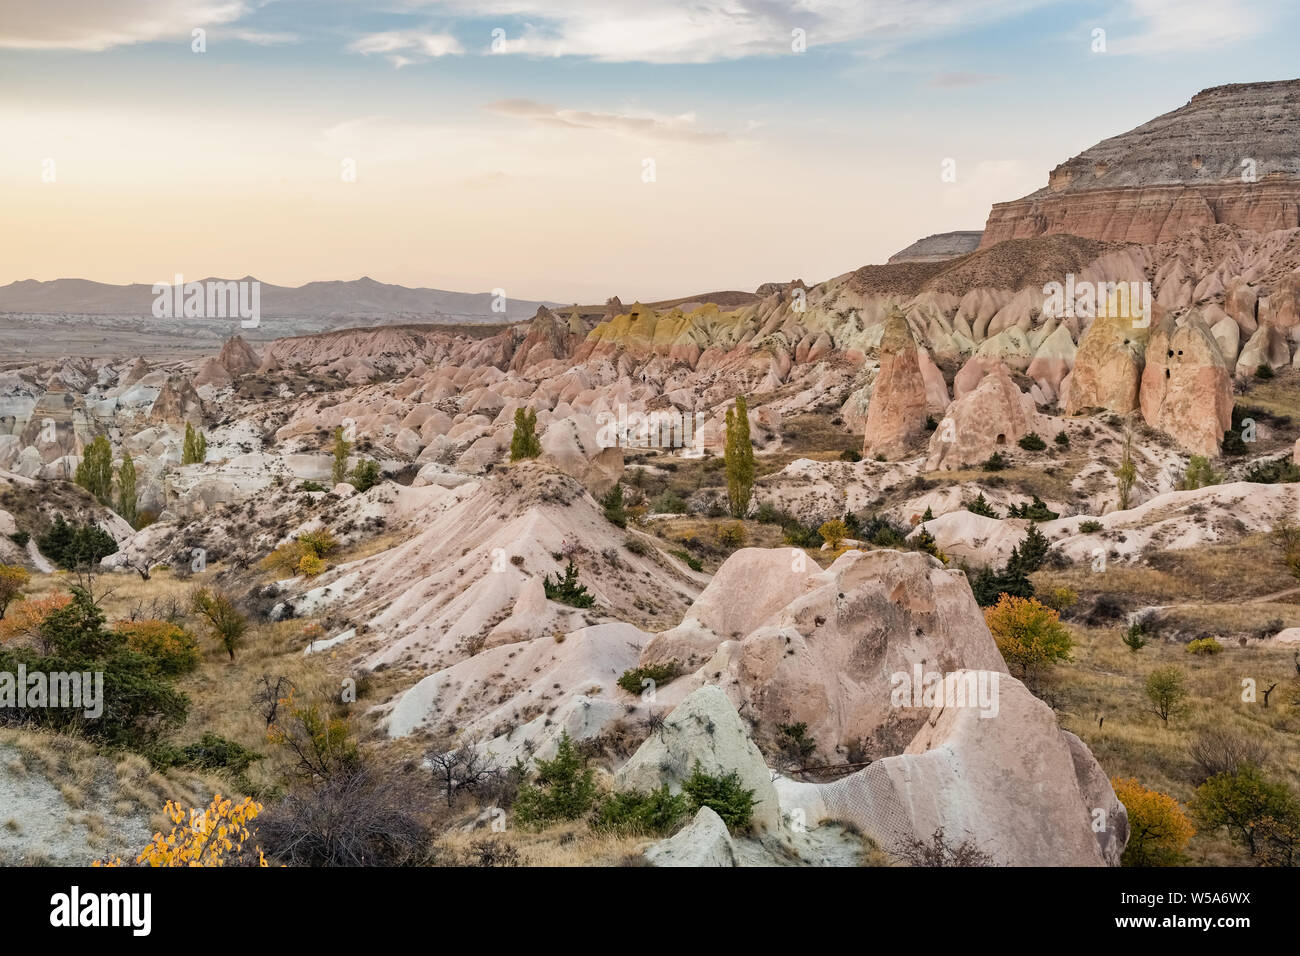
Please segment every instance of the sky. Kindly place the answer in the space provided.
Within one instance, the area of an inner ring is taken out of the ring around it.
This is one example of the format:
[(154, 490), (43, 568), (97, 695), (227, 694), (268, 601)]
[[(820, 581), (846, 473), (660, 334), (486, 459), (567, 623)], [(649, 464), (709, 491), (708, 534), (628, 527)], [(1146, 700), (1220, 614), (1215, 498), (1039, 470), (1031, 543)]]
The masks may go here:
[(351, 4), (332, 0), (4, 0), (0, 13), (0, 281), (73, 277), (116, 283), (247, 275), (281, 285), (365, 276), (386, 282), (563, 302), (645, 301), (801, 278), (812, 283), (886, 258), (925, 234), (983, 227), (990, 206), (1042, 188), (1050, 169), (1098, 141), (1182, 105), (1200, 89), (1225, 83), (1295, 78), (1300, 6), (1289, 1), (1233, 3), (1222, 0), (960, 0), (420, 0)]

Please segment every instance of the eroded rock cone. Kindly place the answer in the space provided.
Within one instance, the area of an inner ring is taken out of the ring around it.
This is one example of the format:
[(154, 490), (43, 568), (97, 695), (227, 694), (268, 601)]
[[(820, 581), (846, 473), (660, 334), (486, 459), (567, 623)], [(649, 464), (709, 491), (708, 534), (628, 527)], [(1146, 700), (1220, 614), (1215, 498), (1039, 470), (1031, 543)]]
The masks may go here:
[(995, 452), (1007, 450), (1027, 434), (1045, 430), (1032, 398), (1023, 393), (1011, 379), (1006, 366), (998, 363), (981, 381), (978, 387), (950, 405), (945, 416), (930, 438), (926, 470), (954, 470), (984, 462)]
[(1108, 315), (1095, 318), (1079, 344), (1064, 401), (1066, 415), (1074, 415), (1089, 409), (1103, 409), (1123, 414), (1136, 410), (1143, 365), (1143, 355), (1147, 332), (1128, 315), (1116, 315), (1108, 309)]
[(1223, 434), (1230, 428), (1233, 403), (1231, 374), (1218, 343), (1198, 312), (1191, 312), (1180, 327), (1168, 320), (1154, 331), (1147, 346), (1145, 366), (1141, 382), (1140, 404), (1145, 423), (1169, 434), (1184, 450), (1209, 457), (1218, 453)]
[(880, 368), (874, 384), (867, 415), (862, 457), (900, 458), (907, 454), (914, 439), (924, 431), (927, 414), (927, 393), (917, 354), (917, 346), (905, 317), (895, 311), (886, 321), (880, 345)]
[(149, 422), (163, 422), (175, 424), (191, 423), (200, 425), (203, 420), (203, 407), (202, 402), (192, 384), (184, 379), (169, 379), (157, 396), (150, 410), (148, 417)]
[(235, 335), (226, 342), (216, 359), (229, 375), (233, 378), (243, 374), (257, 370), (260, 364), (260, 360), (255, 350), (239, 335)]

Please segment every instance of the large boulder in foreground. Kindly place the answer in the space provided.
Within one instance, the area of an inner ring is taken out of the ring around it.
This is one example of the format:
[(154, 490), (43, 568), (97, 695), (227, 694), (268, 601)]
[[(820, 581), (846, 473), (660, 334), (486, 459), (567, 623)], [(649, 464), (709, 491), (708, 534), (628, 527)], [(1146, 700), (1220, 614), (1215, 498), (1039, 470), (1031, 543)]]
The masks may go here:
[(1145, 423), (1170, 435), (1184, 450), (1209, 457), (1217, 455), (1224, 432), (1231, 428), (1233, 393), (1231, 373), (1217, 341), (1197, 312), (1191, 312), (1177, 328), (1171, 320), (1164, 321), (1151, 336), (1146, 352), (1146, 360), (1141, 383), (1140, 403)]
[(738, 864), (734, 844), (725, 824), (715, 811), (707, 807), (701, 807), (692, 821), (675, 835), (652, 846), (645, 853), (646, 861), (657, 867), (733, 867)]
[[(874, 762), (865, 769), (825, 785), (779, 781), (782, 801), (788, 812), (797, 809), (810, 827), (831, 820), (855, 825), (894, 857), (912, 841), (929, 843), (939, 829), (950, 844), (971, 843), (995, 865), (1056, 866), (1100, 866), (1118, 859), (1127, 835), (1127, 818), (1103, 776), (1089, 772), (1082, 786), (1071, 741), (1059, 730), (1053, 711), (1007, 674), (960, 672), (945, 676), (929, 717), (903, 753)], [(1102, 820), (1105, 831), (1093, 832), (1094, 820)], [(984, 686), (985, 692), (970, 692), (971, 686)]]
[(863, 458), (882, 456), (888, 459), (904, 458), (915, 439), (923, 433), (927, 416), (927, 397), (926, 382), (921, 370), (916, 343), (906, 319), (901, 313), (895, 312), (886, 320), (880, 345), (880, 368), (874, 383), (867, 414), (863, 451)]

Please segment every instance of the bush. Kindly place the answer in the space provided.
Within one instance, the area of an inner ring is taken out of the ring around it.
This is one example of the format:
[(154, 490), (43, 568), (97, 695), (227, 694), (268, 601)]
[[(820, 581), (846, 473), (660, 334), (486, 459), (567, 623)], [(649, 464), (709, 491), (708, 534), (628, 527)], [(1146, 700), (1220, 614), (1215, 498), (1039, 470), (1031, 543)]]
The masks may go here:
[(169, 676), (178, 676), (195, 670), (201, 661), (198, 643), (190, 633), (176, 624), (161, 620), (148, 619), (118, 622), (115, 629), (124, 636), (129, 649), (150, 661), (154, 673)]
[(841, 452), (838, 460), (855, 463), (861, 461), (861, 453), (852, 449), (848, 449)]
[(1255, 374), (1256, 379), (1263, 381), (1270, 380), (1275, 377), (1275, 373), (1271, 366), (1263, 363), (1256, 367)]
[(313, 577), (322, 573), (327, 569), (326, 563), (320, 558), (314, 554), (308, 552), (301, 555), (297, 565), (296, 570), (299, 574), (309, 577)]
[(703, 566), (701, 562), (686, 551), (678, 549), (670, 551), (670, 554), (680, 559), (692, 570), (698, 572), (703, 572)]
[(1068, 435), (1065, 431), (1061, 431), (1056, 434), (1054, 440), (1055, 444), (1064, 448), (1068, 448), (1070, 445), (1070, 440)]
[(1236, 772), (1218, 774), (1200, 785), (1193, 796), (1191, 807), (1198, 821), (1208, 829), (1226, 828), (1230, 837), (1245, 847), (1252, 857), (1266, 865), (1294, 865), (1300, 834), (1300, 803), (1285, 783), (1268, 779), (1254, 765), (1244, 764)]
[(983, 470), (987, 472), (993, 472), (1003, 470), (1007, 467), (1007, 463), (1000, 452), (994, 452), (982, 465)]
[(1103, 530), (1103, 526), (1101, 522), (1093, 519), (1088, 519), (1080, 523), (1078, 527), (1080, 533), (1096, 533)]
[(656, 687), (668, 684), (680, 674), (680, 665), (675, 659), (666, 663), (641, 667), (626, 671), (617, 680), (618, 686), (630, 693), (639, 694), (643, 691), (643, 681), (647, 679), (653, 681)]
[(1203, 638), (1190, 641), (1186, 647), (1186, 652), (1196, 655), (1212, 656), (1223, 651), (1223, 647), (1215, 638)]
[(1148, 631), (1147, 624), (1141, 620), (1129, 625), (1122, 638), (1123, 642), (1132, 653), (1136, 653), (1149, 643), (1147, 636)]
[(10, 540), (20, 548), (25, 549), (30, 539), (29, 532), (20, 530), (9, 535)]
[(1050, 510), (1038, 496), (1034, 495), (1031, 503), (1025, 503), (1021, 505), (1011, 505), (1008, 509), (1008, 517), (1013, 518), (1028, 519), (1034, 521), (1050, 521), (1058, 518), (1059, 514)]
[(103, 557), (117, 552), (118, 546), (114, 538), (93, 523), (70, 524), (59, 514), (49, 531), (37, 539), (38, 547), (45, 556), (65, 570), (75, 570), (80, 567), (95, 567)]
[(962, 507), (970, 513), (996, 519), (1001, 517), (986, 500), (982, 491), (975, 500), (963, 503)]
[(979, 847), (973, 838), (968, 838), (959, 844), (953, 842), (946, 837), (944, 827), (939, 827), (933, 832), (928, 842), (912, 834), (902, 839), (894, 850), (894, 854), (900, 862), (913, 867), (986, 867), (994, 865), (993, 856)]
[(1018, 440), (1019, 447), (1027, 451), (1040, 451), (1045, 450), (1047, 446), (1045, 441), (1038, 435), (1034, 432), (1030, 432)]
[(1067, 586), (1059, 586), (1051, 589), (1043, 596), (1042, 603), (1059, 614), (1063, 614), (1067, 612), (1077, 604), (1079, 597), (1077, 591)]
[(555, 757), (551, 760), (537, 760), (536, 784), (521, 786), (514, 808), (517, 820), (522, 826), (539, 828), (559, 820), (576, 820), (587, 814), (592, 808), (597, 796), (594, 771), (586, 766), (586, 760), (578, 752), (566, 731), (562, 733)]
[(653, 547), (644, 540), (638, 537), (630, 536), (624, 539), (623, 547), (629, 552), (639, 556), (647, 556), (653, 552)]
[(427, 848), (430, 834), (423, 822), (410, 810), (420, 799), (409, 787), (399, 786), (391, 775), (381, 775), (362, 766), (319, 783), (297, 787), (267, 813), (261, 824), (261, 836), (266, 853), (279, 862), (291, 866), (402, 866), (418, 862)]
[(834, 550), (838, 550), (842, 541), (849, 536), (849, 530), (845, 522), (839, 519), (833, 519), (822, 524), (818, 529), (818, 533), (827, 544)]
[(650, 501), (650, 512), (658, 514), (685, 514), (688, 510), (686, 501), (678, 495), (670, 490), (666, 490)]
[(556, 581), (552, 582), (550, 574), (544, 578), (543, 585), (546, 598), (572, 607), (587, 608), (593, 606), (595, 599), (578, 580), (578, 570), (574, 562), (570, 559), (561, 578), (557, 575)]
[(672, 794), (666, 784), (651, 792), (629, 791), (609, 794), (600, 803), (589, 823), (593, 829), (610, 830), (623, 835), (642, 834), (662, 836), (671, 833), (690, 811), (690, 798), (684, 793)]
[(737, 521), (718, 527), (716, 533), (716, 539), (719, 546), (725, 549), (733, 550), (743, 547), (746, 541), (746, 533), (743, 525)]
[(994, 607), (985, 610), (985, 619), (1000, 652), (1009, 666), (1019, 669), (1025, 678), (1031, 678), (1041, 669), (1057, 663), (1070, 661), (1073, 642), (1067, 629), (1060, 623), (1058, 613), (1031, 598), (1026, 599), (1003, 594)]
[(21, 597), (23, 590), (30, 582), (30, 573), (20, 565), (12, 566), (0, 564), (0, 620), (3, 619), (9, 605), (17, 598)]
[(1242, 479), (1248, 482), (1270, 484), (1300, 482), (1300, 468), (1289, 458), (1283, 457), (1276, 459), (1257, 463), (1248, 468)]
[(815, 753), (817, 748), (816, 741), (807, 735), (807, 725), (804, 721), (790, 724), (783, 724), (778, 726), (778, 744), (781, 748), (783, 753), (792, 760), (802, 764)]
[(1196, 831), (1175, 799), (1166, 794), (1144, 787), (1134, 778), (1115, 778), (1111, 782), (1116, 796), (1124, 806), (1128, 816), (1130, 834), (1121, 861), (1123, 866), (1173, 866), (1182, 862), (1182, 851)]
[(236, 776), (245, 773), (251, 764), (264, 758), (262, 754), (248, 749), (237, 743), (207, 731), (199, 741), (182, 747), (160, 747), (152, 756), (153, 762), (161, 769), (172, 767), (182, 767), (206, 771), (224, 771)]
[(1263, 766), (1271, 755), (1270, 748), (1254, 734), (1240, 732), (1231, 728), (1217, 725), (1200, 731), (1188, 745), (1188, 754), (1199, 770), (1198, 784), (1222, 773), (1236, 774), (1244, 765)]
[(601, 499), (601, 504), (603, 508), (605, 518), (619, 528), (625, 528), (628, 518), (624, 503), (624, 495), (620, 484), (616, 483)]
[(1224, 476), (1214, 470), (1207, 458), (1199, 455), (1192, 455), (1183, 478), (1178, 486), (1179, 490), (1195, 490), (1200, 488), (1219, 484)]
[(247, 630), (247, 621), (224, 592), (210, 590), (204, 586), (195, 590), (191, 599), (191, 609), (204, 617), (208, 622), (214, 637), (218, 639), (232, 661), (235, 659), (235, 651), (241, 643)]
[(536, 458), (542, 453), (541, 444), (536, 432), (537, 415), (534, 409), (525, 409), (521, 407), (516, 409), (514, 415), (514, 427), (511, 443), (511, 461)]
[(716, 776), (705, 773), (697, 760), (692, 775), (682, 785), (683, 792), (690, 798), (693, 813), (705, 806), (711, 807), (733, 833), (747, 831), (751, 824), (754, 805), (754, 790), (744, 788), (737, 772), (733, 770), (722, 776)]
[(381, 482), (381, 472), (378, 462), (372, 459), (361, 459), (356, 465), (348, 477), (348, 482), (352, 484), (358, 493), (363, 493)]
[(298, 491), (303, 492), (324, 492), (329, 490), (323, 485), (317, 482), (310, 480), (303, 480), (298, 487)]

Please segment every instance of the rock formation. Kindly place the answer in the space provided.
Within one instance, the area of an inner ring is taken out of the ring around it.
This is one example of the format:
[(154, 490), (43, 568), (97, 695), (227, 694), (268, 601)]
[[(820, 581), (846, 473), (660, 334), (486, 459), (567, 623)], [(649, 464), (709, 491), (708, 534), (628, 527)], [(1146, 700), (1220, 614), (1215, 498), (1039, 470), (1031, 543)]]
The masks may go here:
[(981, 230), (949, 232), (931, 235), (916, 241), (904, 249), (889, 257), (888, 263), (929, 262), (941, 262), (962, 256), (974, 251), (979, 247), (982, 234)]
[(1006, 366), (998, 363), (980, 382), (976, 388), (951, 404), (930, 439), (926, 464), (927, 471), (960, 469), (980, 464), (996, 452), (1009, 450), (1026, 434), (1045, 431), (1032, 399), (1023, 393), (1011, 379)]
[(1231, 373), (1219, 345), (1199, 313), (1194, 311), (1186, 316), (1180, 326), (1168, 318), (1152, 333), (1147, 346), (1140, 393), (1141, 410), (1146, 423), (1169, 434), (1187, 451), (1209, 457), (1217, 455), (1224, 432), (1230, 428), (1233, 399)]
[(1296, 150), (1295, 132), (1300, 126), (1300, 80), (1224, 85), (1197, 93), (1186, 105), (1094, 146), (1052, 170), (1046, 187), (1019, 200), (993, 205), (980, 244), (985, 249), (1006, 240), (1063, 232), (1103, 240), (1155, 243), (1199, 227), (1223, 223), (1262, 233), (1300, 226), (1300, 152)]
[(1089, 409), (1102, 409), (1125, 414), (1137, 408), (1147, 330), (1134, 325), (1134, 320), (1126, 315), (1115, 315), (1108, 310), (1108, 315), (1095, 318), (1080, 342), (1063, 397), (1064, 410), (1067, 415), (1074, 415)]
[(926, 383), (920, 368), (916, 343), (906, 319), (901, 313), (896, 312), (886, 321), (880, 344), (880, 368), (874, 383), (867, 415), (862, 457), (899, 458), (908, 452), (915, 438), (923, 432), (927, 415)]

